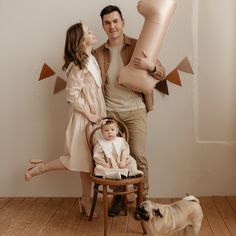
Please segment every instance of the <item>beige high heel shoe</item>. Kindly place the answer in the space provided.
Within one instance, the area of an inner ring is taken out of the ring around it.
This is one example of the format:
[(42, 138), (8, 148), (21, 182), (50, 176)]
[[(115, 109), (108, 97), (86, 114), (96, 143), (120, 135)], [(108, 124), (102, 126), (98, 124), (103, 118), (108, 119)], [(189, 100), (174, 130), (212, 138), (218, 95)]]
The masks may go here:
[(27, 181), (27, 182), (31, 180), (33, 176), (39, 175), (44, 172), (44, 162), (41, 160), (30, 160), (30, 164), (32, 164), (32, 166), (26, 170), (25, 175), (25, 181)]
[[(90, 215), (90, 211), (92, 206), (91, 201), (91, 197), (85, 196), (83, 196), (79, 198), (80, 206), (80, 212), (81, 214), (85, 214), (86, 217), (89, 217)], [(94, 211), (93, 217), (97, 217), (97, 215)], [(87, 204), (85, 203), (87, 200)]]

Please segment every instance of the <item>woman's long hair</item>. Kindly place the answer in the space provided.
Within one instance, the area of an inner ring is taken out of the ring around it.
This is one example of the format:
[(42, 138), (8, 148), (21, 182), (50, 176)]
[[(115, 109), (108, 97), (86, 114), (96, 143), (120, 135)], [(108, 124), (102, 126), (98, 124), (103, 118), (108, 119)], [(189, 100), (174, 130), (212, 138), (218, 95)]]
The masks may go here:
[(84, 33), (82, 25), (82, 23), (81, 22), (73, 25), (67, 30), (64, 51), (64, 60), (65, 62), (62, 68), (63, 71), (66, 71), (67, 68), (71, 62), (74, 62), (74, 64), (79, 66), (80, 69), (82, 69), (86, 66), (88, 59), (88, 55), (87, 55), (85, 46), (83, 45), (84, 39)]

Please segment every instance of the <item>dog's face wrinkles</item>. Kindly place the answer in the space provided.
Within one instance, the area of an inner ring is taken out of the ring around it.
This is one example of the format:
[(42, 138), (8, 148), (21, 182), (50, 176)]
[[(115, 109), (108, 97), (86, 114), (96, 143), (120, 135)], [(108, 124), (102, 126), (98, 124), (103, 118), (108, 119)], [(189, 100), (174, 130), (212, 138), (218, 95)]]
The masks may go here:
[(141, 205), (139, 209), (138, 208), (139, 214), (143, 220), (147, 221), (152, 220), (153, 217), (157, 217), (158, 216), (163, 217), (161, 213), (160, 212), (159, 208), (158, 208), (155, 206), (154, 205), (151, 201), (144, 201)]
[(141, 218), (142, 219), (146, 221), (149, 221), (150, 216), (149, 212), (145, 209), (145, 206), (142, 206), (138, 208), (138, 211)]

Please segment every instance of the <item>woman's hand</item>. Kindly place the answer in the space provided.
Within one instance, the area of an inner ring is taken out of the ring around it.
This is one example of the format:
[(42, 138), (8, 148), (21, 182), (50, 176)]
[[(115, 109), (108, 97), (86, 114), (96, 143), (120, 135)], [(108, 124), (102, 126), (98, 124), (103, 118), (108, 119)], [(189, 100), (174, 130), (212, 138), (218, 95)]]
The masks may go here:
[(88, 115), (87, 113), (87, 118), (90, 122), (95, 123), (97, 123), (101, 121), (101, 117), (95, 114), (89, 113)]

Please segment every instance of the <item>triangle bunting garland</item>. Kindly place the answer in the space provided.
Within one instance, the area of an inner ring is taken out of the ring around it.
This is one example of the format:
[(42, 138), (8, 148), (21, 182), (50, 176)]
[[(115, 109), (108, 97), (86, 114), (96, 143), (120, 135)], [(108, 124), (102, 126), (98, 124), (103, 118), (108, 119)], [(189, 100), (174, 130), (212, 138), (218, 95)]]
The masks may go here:
[[(182, 86), (180, 76), (178, 71), (180, 71), (191, 74), (194, 74), (193, 70), (191, 66), (187, 57), (186, 57), (168, 74), (167, 74), (164, 80), (160, 81), (156, 84), (155, 89), (167, 95), (169, 95), (169, 91), (167, 81), (168, 81), (175, 84), (179, 86)], [(40, 74), (39, 80), (42, 80), (47, 78), (55, 74), (56, 74), (54, 70), (49, 67), (46, 63), (44, 63)], [(55, 94), (65, 89), (66, 85), (66, 81), (60, 77), (58, 76), (57, 76), (53, 93)]]
[(180, 77), (178, 71), (180, 71), (191, 74), (194, 74), (193, 70), (191, 66), (187, 57), (185, 57), (170, 73), (166, 75), (165, 79), (157, 83), (155, 89), (167, 95), (169, 95), (167, 81), (171, 82), (177, 85), (182, 86), (181, 83)]

